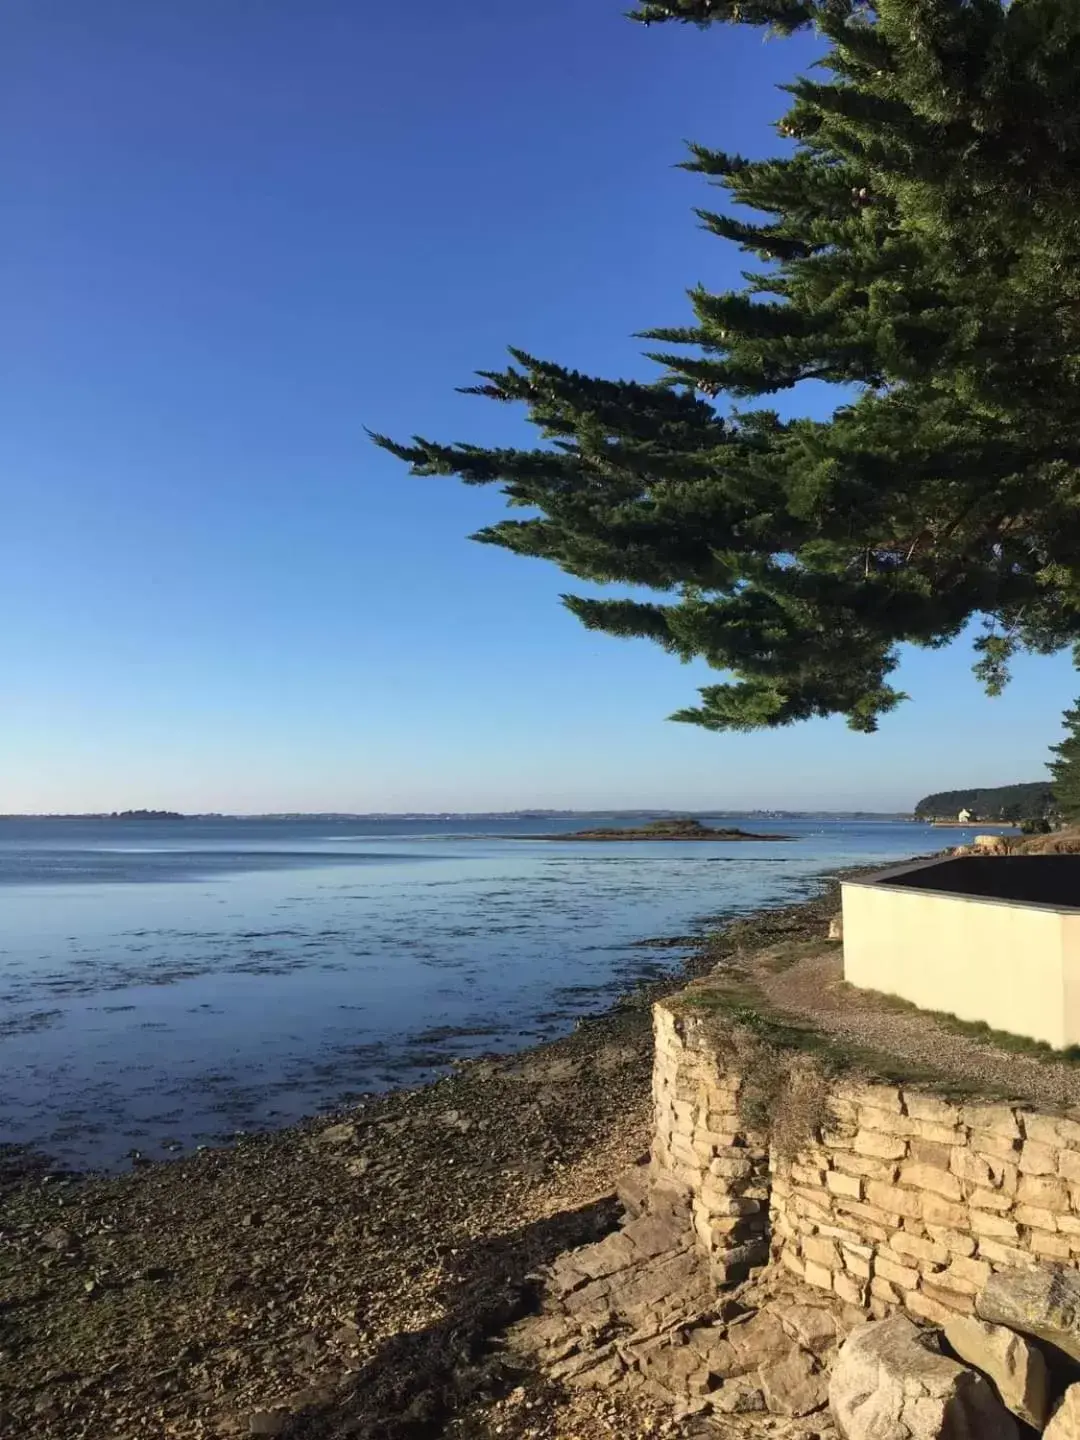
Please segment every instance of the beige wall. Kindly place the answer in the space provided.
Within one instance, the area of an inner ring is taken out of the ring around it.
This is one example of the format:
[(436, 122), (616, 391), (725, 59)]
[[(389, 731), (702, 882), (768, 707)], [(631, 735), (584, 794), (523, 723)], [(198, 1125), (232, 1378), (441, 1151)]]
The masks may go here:
[(923, 1008), (951, 1013), (967, 1021), (982, 1021), (997, 1029), (1044, 1041), (1057, 1048), (1080, 1042), (1080, 914), (875, 885), (843, 884), (844, 978), (854, 985), (896, 995)]

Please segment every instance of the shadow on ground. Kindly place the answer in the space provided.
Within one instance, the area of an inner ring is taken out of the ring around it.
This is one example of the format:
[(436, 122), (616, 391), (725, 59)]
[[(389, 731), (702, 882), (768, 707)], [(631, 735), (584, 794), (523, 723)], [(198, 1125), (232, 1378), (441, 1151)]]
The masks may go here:
[(620, 1207), (612, 1196), (584, 1207), (535, 1222), (505, 1236), (479, 1242), (458, 1259), (443, 1294), (447, 1314), (437, 1324), (391, 1338), (330, 1402), (310, 1407), (292, 1417), (281, 1434), (287, 1440), (336, 1440), (340, 1437), (361, 1437), (365, 1440), (414, 1440), (433, 1435), (462, 1406), (481, 1394), (497, 1394), (508, 1384), (508, 1371), (487, 1339), (532, 1308), (537, 1299), (537, 1271), (568, 1249), (596, 1241), (616, 1227)]

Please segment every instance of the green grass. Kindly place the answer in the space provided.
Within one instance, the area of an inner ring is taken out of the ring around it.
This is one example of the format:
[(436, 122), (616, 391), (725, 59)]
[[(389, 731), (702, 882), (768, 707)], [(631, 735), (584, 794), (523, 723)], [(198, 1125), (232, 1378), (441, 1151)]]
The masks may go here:
[(747, 976), (740, 974), (692, 987), (678, 996), (679, 1007), (714, 1017), (742, 1030), (768, 1049), (778, 1052), (800, 1053), (813, 1059), (828, 1077), (847, 1075), (894, 1084), (921, 1084), (950, 1099), (967, 1097), (1012, 1098), (1011, 1090), (956, 1076), (873, 1047), (857, 1044), (831, 1035), (802, 1020), (795, 1019), (773, 1009), (760, 989)]
[(994, 1028), (984, 1021), (966, 1021), (950, 1012), (926, 1010), (898, 996), (851, 986), (844, 982), (844, 988), (861, 997), (871, 997), (877, 1006), (888, 1011), (925, 1016), (945, 1030), (1012, 1053), (1023, 1054), (1047, 1063), (1061, 1063), (1080, 1066), (1080, 1044), (1057, 1050), (1046, 1042)]

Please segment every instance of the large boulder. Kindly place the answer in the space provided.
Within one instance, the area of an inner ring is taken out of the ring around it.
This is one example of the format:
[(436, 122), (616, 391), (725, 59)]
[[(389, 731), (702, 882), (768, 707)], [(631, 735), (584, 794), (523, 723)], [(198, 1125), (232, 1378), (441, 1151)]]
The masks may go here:
[(1033, 1269), (1003, 1270), (992, 1275), (976, 1300), (975, 1309), (980, 1318), (1032, 1336), (1049, 1344), (1080, 1362), (1080, 1272), (1041, 1266)]
[(1043, 1434), (1043, 1440), (1080, 1440), (1080, 1384), (1074, 1384), (1067, 1389), (1061, 1401), (1055, 1410)]
[(1018, 1423), (1004, 1407), (986, 1378), (942, 1354), (937, 1332), (922, 1330), (904, 1316), (864, 1324), (853, 1331), (838, 1353), (829, 1388), (830, 1407), (843, 1440), (1019, 1440)]
[(1043, 1355), (1031, 1342), (1007, 1327), (966, 1316), (959, 1316), (946, 1325), (944, 1333), (949, 1346), (959, 1359), (986, 1375), (993, 1383), (1001, 1400), (1010, 1411), (1026, 1423), (1041, 1431), (1046, 1424), (1049, 1402), (1047, 1366)]

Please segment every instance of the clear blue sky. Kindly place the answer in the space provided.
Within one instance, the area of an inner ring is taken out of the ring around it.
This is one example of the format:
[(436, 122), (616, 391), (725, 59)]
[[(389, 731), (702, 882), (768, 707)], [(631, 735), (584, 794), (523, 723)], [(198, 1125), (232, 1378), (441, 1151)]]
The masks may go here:
[(496, 492), (414, 479), (366, 442), (363, 428), (488, 441), (524, 438), (529, 431), (512, 413), (453, 392), (479, 366), (499, 365), (507, 342), (599, 373), (650, 374), (633, 331), (685, 318), (687, 285), (736, 283), (743, 256), (698, 231), (691, 206), (709, 202), (703, 182), (672, 167), (689, 137), (756, 154), (773, 148), (780, 82), (810, 55), (805, 42), (763, 42), (760, 33), (631, 26), (615, 0), (376, 5), (349, 0), (8, 0), (0, 62), (0, 313), (2, 317), (0, 593), (0, 810), (157, 806), (234, 809), (438, 809), (565, 805), (905, 807), (930, 788), (1038, 778), (1062, 708), (1079, 688), (1067, 659), (1024, 662), (1006, 699), (986, 702), (956, 651), (911, 657), (900, 678), (916, 699), (869, 739), (830, 722), (756, 736), (713, 736), (663, 720), (710, 677), (647, 646), (588, 634), (556, 603), (567, 577), (464, 538), (502, 510)]

